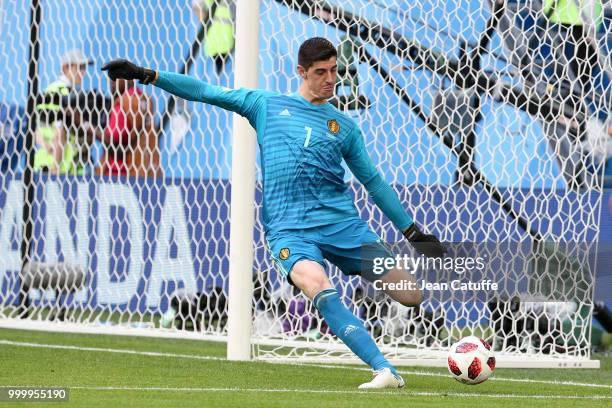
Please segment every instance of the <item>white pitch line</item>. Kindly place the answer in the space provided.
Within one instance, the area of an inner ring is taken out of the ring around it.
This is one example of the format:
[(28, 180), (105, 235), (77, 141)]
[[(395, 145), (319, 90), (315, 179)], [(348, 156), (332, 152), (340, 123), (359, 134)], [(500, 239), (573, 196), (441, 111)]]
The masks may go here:
[[(152, 352), (124, 349), (101, 348), (66, 345), (20, 342), (0, 339), (0, 344), (22, 347), (43, 348), (83, 351), (101, 352), (136, 355), (155, 357), (182, 358), (195, 360), (224, 361), (227, 359), (221, 357), (205, 356), (200, 355)], [(500, 381), (526, 383), (532, 383), (552, 385), (586, 387), (597, 388), (612, 389), (612, 385), (589, 383), (584, 383), (569, 381), (557, 381), (496, 377), (491, 377), (489, 381)], [(307, 363), (286, 363), (267, 361), (262, 362), (266, 363), (288, 365), (311, 366), (321, 368), (325, 368), (366, 371), (372, 370), (365, 368), (335, 365), (330, 365)], [(398, 370), (400, 374), (408, 375), (438, 377), (451, 377), (447, 374), (419, 371)]]
[[(219, 388), (212, 387), (208, 388), (204, 387), (200, 388), (194, 387), (141, 387), (119, 386), (66, 386), (70, 389), (101, 391), (142, 391), (183, 392), (228, 392), (281, 393), (307, 393), (330, 394), (346, 394), (357, 395), (372, 394), (371, 391), (367, 391), (304, 389), (289, 389), (241, 388), (237, 387)], [(446, 397), (512, 399), (516, 398), (527, 399), (568, 399), (591, 400), (603, 400), (612, 399), (612, 396), (588, 396), (566, 395), (541, 395), (497, 394), (469, 393), (427, 392), (412, 391), (387, 390), (380, 392), (375, 392), (375, 395), (407, 396)], [(0, 387), (15, 387), (11, 385), (3, 385)]]
[[(612, 389), (612, 385), (589, 383), (584, 383), (569, 381), (547, 380), (524, 379), (493, 376), (487, 381), (501, 381), (510, 382), (531, 383), (535, 383), (551, 385), (572, 386), (576, 386), (597, 388)], [(430, 372), (411, 370), (406, 370), (398, 369), (398, 374), (420, 376), (439, 377), (450, 378), (450, 374), (439, 373), (435, 372)], [(371, 371), (371, 369), (354, 367), (345, 367), (337, 365), (325, 365), (321, 364), (301, 363), (304, 365), (311, 365), (322, 368), (339, 368)]]
[(0, 344), (25, 347), (40, 348), (62, 349), (67, 350), (85, 351), (100, 352), (126, 354), (159, 357), (164, 357), (181, 358), (201, 360), (225, 360), (225, 358), (209, 356), (202, 356), (186, 354), (163, 353), (159, 352), (152, 352), (124, 349), (99, 348), (65, 345), (18, 342), (6, 340), (0, 340)]

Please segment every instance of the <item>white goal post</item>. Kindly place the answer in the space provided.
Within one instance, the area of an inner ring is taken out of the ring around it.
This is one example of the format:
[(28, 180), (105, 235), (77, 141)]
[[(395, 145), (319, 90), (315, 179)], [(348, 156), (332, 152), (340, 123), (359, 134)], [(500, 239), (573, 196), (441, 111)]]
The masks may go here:
[[(251, 356), (251, 334), (253, 286), (252, 271), (254, 261), (252, 235), (255, 216), (255, 188), (256, 178), (255, 171), (256, 135), (247, 120), (235, 114), (234, 119), (232, 169), (232, 198), (230, 218), (231, 223), (230, 238), (228, 328), (227, 358), (231, 360), (249, 360)], [(238, 2), (236, 10), (236, 54), (235, 87), (256, 88), (258, 84), (259, 40), (259, 0), (245, 2)]]
[[(496, 291), (424, 290), (424, 302), (419, 308), (403, 308), (360, 277), (344, 275), (330, 263), (326, 269), (346, 304), (363, 322), (387, 357), (399, 365), (444, 366), (449, 345), (471, 333), (491, 341), (500, 367), (599, 367), (590, 352), (606, 140), (591, 133), (609, 119), (609, 88), (593, 69), (591, 82), (573, 68), (570, 36), (549, 26), (540, 0), (449, 1), (273, 0), (216, 0), (204, 22), (196, 11), (208, 8), (206, 0), (163, 4), (154, 0), (91, 1), (85, 5), (55, 0), (37, 2), (40, 20), (17, 0), (0, 1), (1, 28), (0, 58), (14, 63), (0, 65), (0, 263), (0, 327), (39, 330), (227, 341), (227, 359), (355, 364), (356, 358), (329, 330), (312, 304), (282, 278), (267, 251), (261, 220), (262, 185), (255, 133), (246, 120), (221, 109), (177, 99), (151, 86), (123, 93), (139, 102), (130, 133), (122, 133), (118, 122), (122, 106), (99, 67), (110, 59), (123, 57), (152, 68), (187, 73), (215, 85), (295, 92), (299, 83), (296, 68), (298, 46), (307, 38), (322, 35), (338, 45), (338, 82), (333, 103), (359, 124), (372, 160), (416, 222), (458, 251), (474, 251), (490, 262), (478, 279), (498, 283)], [(346, 181), (362, 218), (389, 245), (403, 242), (403, 236), (368, 198), (364, 188), (347, 172)], [(61, 66), (77, 53), (92, 61), (75, 87)], [(457, 270), (421, 272), (416, 277), (433, 282), (446, 281)], [(214, 36), (230, 24), (236, 27), (231, 39)], [(110, 160), (124, 173), (110, 176)], [(57, 79), (69, 88), (63, 95)]]

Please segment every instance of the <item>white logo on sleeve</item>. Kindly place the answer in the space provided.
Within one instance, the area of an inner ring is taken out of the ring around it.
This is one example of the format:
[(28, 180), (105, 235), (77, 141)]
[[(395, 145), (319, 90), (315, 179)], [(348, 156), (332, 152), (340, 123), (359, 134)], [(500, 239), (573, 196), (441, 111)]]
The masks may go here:
[(291, 115), (289, 111), (287, 110), (289, 109), (285, 109), (279, 113), (279, 116), (283, 116), (290, 117)]

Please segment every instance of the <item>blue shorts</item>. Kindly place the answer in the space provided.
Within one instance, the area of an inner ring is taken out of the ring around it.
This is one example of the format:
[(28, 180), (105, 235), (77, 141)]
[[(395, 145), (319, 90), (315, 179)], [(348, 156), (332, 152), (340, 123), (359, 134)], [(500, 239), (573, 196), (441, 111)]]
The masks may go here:
[(347, 220), (334, 224), (304, 229), (285, 230), (267, 235), (268, 248), (274, 261), (282, 273), (292, 284), (289, 274), (296, 262), (302, 260), (311, 260), (319, 263), (325, 268), (324, 258), (335, 265), (346, 275), (360, 275), (369, 280), (382, 276), (390, 270), (377, 262), (376, 258), (381, 259), (393, 256), (377, 235), (369, 229), (368, 223), (358, 218)]

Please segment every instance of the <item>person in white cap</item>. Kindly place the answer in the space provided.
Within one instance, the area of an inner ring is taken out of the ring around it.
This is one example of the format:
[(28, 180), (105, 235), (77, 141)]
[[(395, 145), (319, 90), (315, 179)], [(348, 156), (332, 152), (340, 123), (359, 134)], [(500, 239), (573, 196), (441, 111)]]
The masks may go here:
[(86, 68), (94, 63), (92, 59), (86, 57), (82, 51), (78, 49), (73, 49), (64, 54), (61, 59), (61, 66), (62, 74), (58, 80), (65, 83), (67, 87), (78, 88), (82, 85), (83, 78), (86, 72)]
[(70, 135), (66, 128), (61, 107), (60, 100), (81, 87), (87, 66), (93, 64), (93, 60), (87, 58), (81, 50), (74, 49), (65, 53), (61, 58), (61, 75), (45, 89), (42, 102), (37, 105), (38, 123), (36, 134), (36, 141), (38, 148), (35, 154), (35, 161), (34, 166), (35, 170), (39, 170), (62, 174), (71, 173), (82, 173), (83, 163), (80, 163), (84, 155), (89, 155), (88, 143), (82, 143), (82, 147), (75, 147), (74, 135)]

